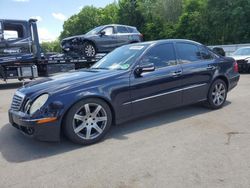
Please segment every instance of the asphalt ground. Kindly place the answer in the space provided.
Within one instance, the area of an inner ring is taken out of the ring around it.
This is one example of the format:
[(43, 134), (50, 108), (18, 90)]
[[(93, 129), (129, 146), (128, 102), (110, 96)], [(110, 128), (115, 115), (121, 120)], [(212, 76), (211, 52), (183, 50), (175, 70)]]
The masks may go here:
[(224, 107), (220, 110), (212, 111), (199, 105), (193, 105), (163, 112), (112, 127), (109, 133), (103, 141), (94, 145), (84, 147), (73, 144), (65, 139), (56, 143), (42, 142), (27, 138), (9, 124), (7, 112), (10, 105), (12, 96), (19, 84), (13, 83), (6, 85), (0, 84), (0, 187), (27, 187), (94, 187), (107, 188), (116, 187), (120, 188), (135, 187), (172, 187), (176, 188), (191, 187), (223, 188), (228, 187), (237, 188), (250, 187), (250, 74), (243, 74), (238, 86), (228, 94), (228, 99)]

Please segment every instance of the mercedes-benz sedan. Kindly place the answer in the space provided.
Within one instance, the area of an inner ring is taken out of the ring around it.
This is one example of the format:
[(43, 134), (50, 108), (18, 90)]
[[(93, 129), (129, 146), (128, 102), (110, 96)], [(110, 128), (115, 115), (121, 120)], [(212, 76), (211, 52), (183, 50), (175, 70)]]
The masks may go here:
[(110, 53), (90, 68), (64, 74), (32, 82), (17, 90), (14, 96), (9, 113), (9, 119), (11, 124), (26, 134), (37, 138), (41, 140), (52, 141), (56, 141), (60, 139), (61, 132), (63, 131), (67, 137), (75, 143), (84, 144), (89, 144), (94, 143), (103, 138), (113, 124), (118, 124), (136, 117), (143, 116), (159, 111), (191, 104), (203, 101), (212, 109), (218, 109), (222, 107), (226, 100), (228, 92), (238, 84), (239, 76), (237, 64), (233, 59), (217, 55), (203, 45), (192, 40), (164, 40), (132, 44), (120, 47)]

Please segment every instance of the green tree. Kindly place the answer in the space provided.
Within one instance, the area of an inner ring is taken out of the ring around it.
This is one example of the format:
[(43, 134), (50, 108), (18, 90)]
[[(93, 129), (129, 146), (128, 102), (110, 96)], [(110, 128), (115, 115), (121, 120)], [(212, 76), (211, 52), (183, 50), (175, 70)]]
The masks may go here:
[(208, 21), (207, 26), (211, 28), (210, 32), (211, 32), (209, 43), (216, 43), (220, 44), (235, 43), (250, 42), (250, 20), (249, 16), (250, 10), (250, 0), (223, 0), (225, 1), (208, 0), (207, 9), (210, 10), (207, 14)]
[(63, 29), (59, 39), (74, 35), (79, 35), (85, 33), (96, 26), (114, 23), (117, 23), (136, 26), (141, 33), (143, 33), (145, 40), (151, 40), (167, 38), (185, 38), (195, 40), (207, 44), (218, 44), (241, 43), (250, 42), (250, 0), (225, 0), (221, 1), (215, 0), (118, 0), (118, 1), (108, 5), (103, 8), (97, 8), (93, 6), (85, 6), (79, 13), (72, 16), (64, 22)]
[(163, 21), (166, 22), (173, 24), (177, 23), (181, 14), (182, 14), (183, 2), (183, 0), (158, 0), (156, 3), (156, 4), (153, 9), (153, 13), (155, 17), (156, 16), (162, 18)]
[(62, 39), (69, 36), (84, 34), (85, 33), (91, 29), (99, 25), (100, 25), (101, 15), (101, 9), (93, 7), (94, 6), (85, 6), (79, 13), (72, 16), (67, 20), (64, 22), (63, 26), (63, 30), (59, 38)]
[(205, 32), (204, 34), (205, 28), (204, 21), (204, 17), (203, 13), (206, 8), (206, 4), (204, 0), (186, 0), (184, 6), (184, 10), (181, 16), (179, 17), (179, 21), (176, 27), (175, 34), (176, 38), (186, 38), (192, 40), (196, 40), (201, 42), (205, 42), (204, 36), (205, 38), (206, 36)]
[(43, 51), (46, 52), (61, 52), (61, 49), (59, 40), (54, 40), (56, 41), (48, 42), (43, 42), (40, 44)]
[(118, 5), (115, 1), (114, 3), (108, 5), (100, 10), (100, 24), (104, 25), (107, 24), (117, 23), (118, 21)]
[(96, 27), (100, 25), (103, 25), (112, 23), (116, 23), (118, 20), (118, 6), (116, 2), (110, 4), (103, 8), (97, 8), (93, 6), (85, 6), (79, 13), (72, 16), (67, 20), (64, 22), (63, 26), (63, 30), (60, 35), (60, 40), (61, 40), (66, 37), (75, 35), (79, 35), (83, 34)]
[(118, 12), (117, 17), (118, 15), (118, 21), (120, 24), (124, 24), (128, 25), (135, 26), (139, 29), (142, 28), (142, 27), (144, 23), (144, 18), (138, 6), (138, 2), (135, 0), (120, 0), (118, 3)]

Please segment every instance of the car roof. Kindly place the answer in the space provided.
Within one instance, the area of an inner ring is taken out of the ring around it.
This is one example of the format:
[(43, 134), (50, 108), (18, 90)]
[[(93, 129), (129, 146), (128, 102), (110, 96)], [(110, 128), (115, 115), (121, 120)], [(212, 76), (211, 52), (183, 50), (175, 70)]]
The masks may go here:
[(1, 22), (5, 22), (10, 23), (14, 22), (15, 23), (23, 23), (27, 22), (25, 23), (30, 22), (35, 22), (38, 20), (34, 18), (30, 18), (29, 20), (25, 20), (15, 19), (0, 19)]
[(236, 50), (243, 49), (249, 49), (250, 47), (250, 46), (246, 47), (241, 47)]
[(173, 42), (178, 42), (191, 43), (197, 45), (202, 45), (201, 43), (194, 41), (186, 39), (160, 39), (162, 40), (149, 41), (145, 42), (135, 43), (133, 45), (143, 44), (147, 44), (149, 45), (154, 44), (158, 44), (170, 42), (175, 43)]
[(14, 22), (16, 23), (20, 23), (29, 22), (26, 20), (21, 20), (7, 19), (0, 19), (1, 22), (6, 22), (10, 23)]
[(137, 27), (127, 25), (117, 24), (110, 24), (106, 25), (103, 25), (103, 27), (110, 26), (121, 26), (126, 27), (135, 28)]

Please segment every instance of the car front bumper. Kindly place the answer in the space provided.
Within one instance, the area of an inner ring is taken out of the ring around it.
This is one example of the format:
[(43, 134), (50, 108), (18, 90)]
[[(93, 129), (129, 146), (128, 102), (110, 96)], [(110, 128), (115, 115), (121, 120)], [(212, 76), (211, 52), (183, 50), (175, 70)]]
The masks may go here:
[(28, 136), (43, 141), (59, 141), (60, 139), (60, 124), (58, 120), (57, 120), (53, 122), (39, 123), (37, 122), (43, 120), (46, 118), (37, 119), (33, 119), (29, 117), (24, 113), (19, 111), (18, 112), (11, 109), (9, 111), (9, 121), (12, 126), (18, 129), (23, 133)]

